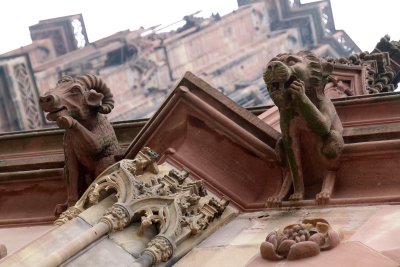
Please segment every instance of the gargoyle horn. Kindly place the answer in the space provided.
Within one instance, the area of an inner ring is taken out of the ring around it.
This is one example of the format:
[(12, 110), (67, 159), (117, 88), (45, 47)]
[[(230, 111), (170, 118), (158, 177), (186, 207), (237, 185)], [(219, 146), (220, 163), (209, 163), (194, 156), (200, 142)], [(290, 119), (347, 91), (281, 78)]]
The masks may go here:
[(114, 107), (114, 100), (111, 91), (101, 78), (99, 78), (94, 75), (88, 74), (87, 74), (77, 78), (78, 82), (79, 82), (89, 90), (92, 89), (104, 95), (104, 97), (102, 101), (102, 104), (99, 109), (99, 112), (103, 114), (107, 114), (111, 112), (111, 111)]

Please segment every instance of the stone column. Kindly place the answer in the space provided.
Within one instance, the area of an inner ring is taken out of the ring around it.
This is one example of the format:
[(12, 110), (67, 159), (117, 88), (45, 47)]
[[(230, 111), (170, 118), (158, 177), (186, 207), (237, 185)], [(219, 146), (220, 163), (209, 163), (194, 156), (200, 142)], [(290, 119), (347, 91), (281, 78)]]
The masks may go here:
[(104, 235), (108, 233), (110, 229), (108, 224), (103, 222), (98, 223), (66, 244), (61, 248), (55, 251), (49, 255), (35, 266), (40, 267), (53, 267), (58, 266), (92, 243), (100, 238)]

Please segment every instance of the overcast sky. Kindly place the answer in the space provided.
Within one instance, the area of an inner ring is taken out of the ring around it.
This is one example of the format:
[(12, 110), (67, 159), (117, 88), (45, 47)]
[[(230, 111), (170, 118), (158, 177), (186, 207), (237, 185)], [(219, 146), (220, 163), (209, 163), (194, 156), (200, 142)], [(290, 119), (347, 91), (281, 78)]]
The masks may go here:
[[(202, 10), (201, 16), (207, 17), (214, 13), (218, 12), (223, 15), (237, 9), (237, 0), (204, 0), (200, 1), (188, 0), (147, 0), (143, 1), (123, 0), (102, 1), (76, 0), (30, 0), (9, 0), (2, 3), (0, 19), (0, 32), (1, 36), (0, 47), (0, 54), (30, 43), (31, 42), (28, 26), (36, 24), (40, 20), (79, 13), (83, 14), (88, 35), (91, 42), (122, 30), (129, 29), (133, 30), (142, 26), (146, 28), (159, 24), (166, 25), (181, 20), (183, 16)], [(357, 0), (331, 0), (336, 29), (344, 29), (362, 50), (371, 51), (382, 36), (389, 34), (393, 40), (399, 40), (400, 32), (397, 21), (398, 11), (400, 4), (399, 0), (362, 1)]]

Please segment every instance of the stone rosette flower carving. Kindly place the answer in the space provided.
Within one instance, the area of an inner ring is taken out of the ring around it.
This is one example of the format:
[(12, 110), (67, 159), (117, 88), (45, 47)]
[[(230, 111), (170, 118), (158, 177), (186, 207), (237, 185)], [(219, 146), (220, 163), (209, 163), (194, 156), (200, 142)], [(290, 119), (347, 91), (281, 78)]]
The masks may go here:
[(316, 256), (322, 251), (331, 249), (337, 246), (340, 242), (340, 235), (338, 231), (334, 230), (326, 220), (319, 218), (315, 219), (306, 219), (302, 221), (302, 223), (290, 225), (287, 226), (281, 230), (270, 232), (260, 247), (260, 252), (262, 257), (267, 260), (275, 261), (287, 258), (289, 260), (296, 260), (309, 257)]

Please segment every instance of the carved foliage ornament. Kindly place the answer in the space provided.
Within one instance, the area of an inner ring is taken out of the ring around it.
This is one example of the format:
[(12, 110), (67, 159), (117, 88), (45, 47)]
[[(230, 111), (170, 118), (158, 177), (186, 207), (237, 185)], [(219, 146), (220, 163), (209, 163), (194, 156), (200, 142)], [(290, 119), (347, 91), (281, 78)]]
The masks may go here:
[(332, 228), (326, 220), (319, 218), (315, 219), (305, 219), (299, 224), (288, 225), (284, 229), (272, 232), (266, 237), (266, 241), (263, 242), (260, 247), (260, 251), (261, 255), (264, 259), (274, 261), (286, 258), (289, 260), (295, 260), (318, 255), (322, 251), (331, 249), (337, 246), (340, 242), (340, 236), (338, 232)]
[(156, 226), (158, 233), (147, 245), (143, 253), (151, 256), (154, 264), (167, 261), (173, 255), (174, 247), (191, 236), (197, 234), (207, 228), (214, 219), (221, 216), (229, 202), (224, 199), (219, 201), (208, 196), (202, 181), (198, 180), (192, 180), (189, 176), (189, 172), (185, 170), (179, 171), (167, 163), (158, 166), (156, 162), (158, 154), (148, 148), (143, 148), (133, 160), (121, 160), (107, 169), (93, 182), (74, 207), (71, 207), (61, 215), (59, 219), (55, 221), (55, 225), (62, 225), (83, 211), (99, 202), (114, 193), (117, 200), (98, 221), (106, 223), (109, 227), (109, 231), (120, 231), (132, 223), (140, 223), (139, 235), (152, 225)]
[(397, 87), (397, 83), (392, 83), (396, 73), (390, 66), (390, 58), (388, 52), (375, 52), (371, 53), (367, 52), (362, 52), (357, 54), (353, 54), (346, 58), (337, 58), (339, 59), (328, 57), (327, 61), (333, 64), (341, 64), (351, 66), (363, 66), (366, 68), (365, 75), (366, 85), (368, 93), (371, 94), (387, 92), (393, 92)]
[(156, 263), (165, 262), (172, 256), (173, 252), (173, 246), (169, 239), (163, 236), (158, 236), (154, 238), (148, 243), (147, 247), (144, 251), (144, 253), (151, 255)]

